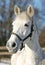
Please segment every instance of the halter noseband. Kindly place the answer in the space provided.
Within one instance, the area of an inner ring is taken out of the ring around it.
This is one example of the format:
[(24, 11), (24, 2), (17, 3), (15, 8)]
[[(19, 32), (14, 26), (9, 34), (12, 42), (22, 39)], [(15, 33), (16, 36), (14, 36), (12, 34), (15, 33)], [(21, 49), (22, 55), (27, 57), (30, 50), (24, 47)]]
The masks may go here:
[(20, 49), (21, 51), (24, 46), (23, 43), (27, 38), (32, 37), (32, 34), (34, 30), (33, 29), (34, 24), (33, 26), (33, 21), (32, 19), (31, 31), (31, 33), (28, 33), (30, 34), (23, 39), (17, 34), (13, 32), (11, 33), (14, 35), (16, 35), (19, 40), (22, 41), (21, 48)]

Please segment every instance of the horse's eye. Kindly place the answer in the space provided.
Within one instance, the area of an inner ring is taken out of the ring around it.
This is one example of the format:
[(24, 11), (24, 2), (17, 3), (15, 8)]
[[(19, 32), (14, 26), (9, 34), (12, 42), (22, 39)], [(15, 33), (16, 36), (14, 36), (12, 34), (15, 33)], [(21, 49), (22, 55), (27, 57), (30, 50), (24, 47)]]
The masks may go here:
[(24, 26), (28, 27), (30, 25), (26, 24)]

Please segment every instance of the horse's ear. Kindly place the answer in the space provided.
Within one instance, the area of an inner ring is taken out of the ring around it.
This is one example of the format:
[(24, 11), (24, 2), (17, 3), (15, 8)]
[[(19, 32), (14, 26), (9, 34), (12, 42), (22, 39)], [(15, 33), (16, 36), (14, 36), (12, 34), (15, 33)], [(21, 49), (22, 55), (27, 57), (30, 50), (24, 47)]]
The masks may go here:
[(20, 9), (16, 4), (14, 7), (14, 12), (16, 16), (20, 14)]
[(27, 9), (27, 13), (31, 18), (34, 14), (34, 10), (32, 6), (30, 4), (29, 7)]

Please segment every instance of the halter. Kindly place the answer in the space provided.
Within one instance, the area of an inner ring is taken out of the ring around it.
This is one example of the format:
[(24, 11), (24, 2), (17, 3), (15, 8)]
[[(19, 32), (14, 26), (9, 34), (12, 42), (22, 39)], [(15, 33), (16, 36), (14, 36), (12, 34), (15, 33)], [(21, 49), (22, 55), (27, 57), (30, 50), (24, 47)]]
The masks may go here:
[(17, 34), (13, 32), (11, 33), (16, 36), (17, 36), (17, 37), (21, 42), (22, 40), (21, 48), (20, 49), (21, 51), (24, 46), (23, 43), (26, 39), (30, 37), (31, 39), (32, 36), (33, 30), (34, 32), (33, 28), (34, 24), (33, 26), (33, 21), (32, 19), (31, 31), (31, 33), (28, 33), (30, 34), (23, 39)]

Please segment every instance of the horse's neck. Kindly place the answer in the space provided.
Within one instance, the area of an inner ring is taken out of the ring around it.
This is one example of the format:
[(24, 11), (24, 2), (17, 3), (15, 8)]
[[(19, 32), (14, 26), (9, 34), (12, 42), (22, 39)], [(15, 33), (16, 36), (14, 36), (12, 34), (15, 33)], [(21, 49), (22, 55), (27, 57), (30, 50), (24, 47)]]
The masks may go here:
[(31, 41), (29, 37), (25, 42), (25, 49), (34, 51), (34, 52), (38, 50), (39, 49), (40, 49), (39, 41), (38, 38), (37, 31), (34, 31), (32, 35)]

